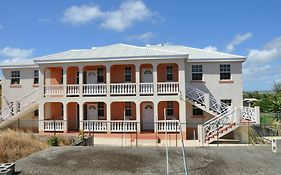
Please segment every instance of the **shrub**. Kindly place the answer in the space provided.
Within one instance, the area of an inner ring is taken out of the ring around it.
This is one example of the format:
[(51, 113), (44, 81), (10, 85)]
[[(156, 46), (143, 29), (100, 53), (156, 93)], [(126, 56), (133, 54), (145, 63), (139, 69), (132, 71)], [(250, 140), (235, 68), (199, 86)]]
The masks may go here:
[(48, 141), (48, 145), (53, 146), (59, 146), (59, 141), (58, 137), (54, 136), (53, 136), (49, 138)]

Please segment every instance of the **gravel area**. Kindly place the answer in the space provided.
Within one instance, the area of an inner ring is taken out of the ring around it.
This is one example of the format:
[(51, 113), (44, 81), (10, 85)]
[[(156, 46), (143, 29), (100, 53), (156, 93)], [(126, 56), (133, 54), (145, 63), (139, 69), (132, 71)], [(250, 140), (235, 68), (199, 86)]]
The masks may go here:
[[(85, 175), (100, 174), (106, 175), (113, 174), (123, 175), (132, 174), (166, 174), (166, 156), (164, 147), (157, 148), (153, 147), (136, 147), (132, 148), (102, 147), (52, 147), (29, 156), (16, 162), (16, 170), (21, 175), (48, 175), (52, 174), (57, 175), (66, 174), (70, 175), (79, 174)], [(243, 146), (238, 147), (216, 147), (194, 148), (186, 148), (186, 152), (188, 165), (189, 175), (210, 174), (218, 175), (227, 174), (263, 174), (268, 175), (281, 174), (281, 154), (272, 153), (270, 146)], [(180, 148), (169, 148), (169, 152), (170, 174), (183, 174), (184, 167), (183, 166), (182, 156)]]

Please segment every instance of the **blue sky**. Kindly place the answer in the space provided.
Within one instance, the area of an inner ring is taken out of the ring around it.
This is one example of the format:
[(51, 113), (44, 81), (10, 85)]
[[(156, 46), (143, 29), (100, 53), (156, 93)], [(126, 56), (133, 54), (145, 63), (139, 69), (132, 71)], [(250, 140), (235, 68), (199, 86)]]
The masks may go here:
[(90, 0), (67, 0), (63, 1), (51, 0), (46, 1), (26, 0), (2, 0), (0, 7), (0, 62), (15, 61), (40, 56), (71, 49), (87, 48), (117, 43), (124, 43), (143, 46), (147, 43), (159, 43), (178, 44), (248, 56), (248, 60), (243, 64), (244, 80), (244, 90), (270, 90), (274, 81), (281, 81), (281, 15), (280, 11), (281, 1), (277, 0), (266, 1), (242, 0), (229, 1), (221, 0), (196, 0), (192, 1), (188, 0), (155, 0), (151, 1), (145, 0), (108, 0), (104, 1)]

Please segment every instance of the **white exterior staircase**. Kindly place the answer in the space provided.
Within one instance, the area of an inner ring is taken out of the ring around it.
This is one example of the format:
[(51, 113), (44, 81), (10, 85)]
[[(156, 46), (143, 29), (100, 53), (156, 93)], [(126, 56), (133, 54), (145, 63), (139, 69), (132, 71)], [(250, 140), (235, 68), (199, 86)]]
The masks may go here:
[(212, 96), (192, 86), (188, 85), (186, 91), (186, 100), (190, 103), (214, 116), (213, 118), (207, 121), (201, 125), (198, 125), (198, 140), (203, 143), (207, 142), (210, 143), (227, 134), (239, 127), (240, 122), (246, 121), (249, 122), (259, 124), (259, 108), (242, 107), (240, 108), (228, 106), (227, 104), (223, 103), (219, 100)]
[(17, 101), (10, 104), (6, 107), (0, 111), (0, 129), (4, 128), (8, 126), (18, 119), (25, 116), (28, 112), (36, 110), (38, 107), (38, 95), (39, 91), (38, 89), (23, 97)]

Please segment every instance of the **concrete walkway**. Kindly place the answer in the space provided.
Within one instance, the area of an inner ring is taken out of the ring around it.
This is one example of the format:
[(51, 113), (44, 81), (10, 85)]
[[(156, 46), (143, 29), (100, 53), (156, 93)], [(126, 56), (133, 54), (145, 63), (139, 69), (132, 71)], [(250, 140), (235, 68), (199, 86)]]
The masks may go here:
[[(166, 174), (166, 169), (165, 148), (161, 147), (157, 148), (153, 147), (137, 147), (132, 148), (128, 147), (115, 147), (97, 146), (95, 147), (52, 147), (20, 160), (16, 162), (16, 169), (22, 175), (33, 175), (37, 174), (44, 175), (48, 175), (52, 174), (56, 175), (67, 174), (69, 175), (80, 174), (84, 175), (101, 174), (107, 175), (112, 174), (124, 175), (133, 174)], [(269, 175), (280, 174), (281, 170), (280, 161), (281, 163), (281, 155), (276, 154), (271, 152), (271, 146), (251, 146), (247, 147), (216, 147), (194, 148), (186, 148), (187, 158), (188, 163), (189, 175), (210, 174), (218, 175), (229, 174), (262, 174)], [(169, 148), (170, 174), (183, 174), (183, 166), (181, 152), (180, 148)]]

